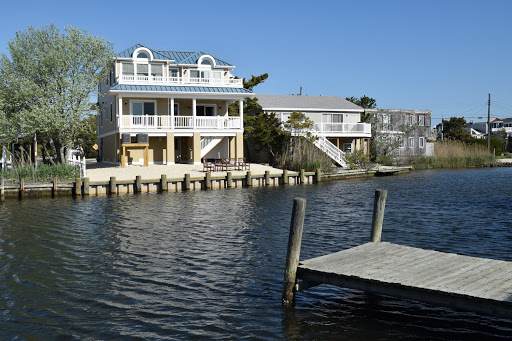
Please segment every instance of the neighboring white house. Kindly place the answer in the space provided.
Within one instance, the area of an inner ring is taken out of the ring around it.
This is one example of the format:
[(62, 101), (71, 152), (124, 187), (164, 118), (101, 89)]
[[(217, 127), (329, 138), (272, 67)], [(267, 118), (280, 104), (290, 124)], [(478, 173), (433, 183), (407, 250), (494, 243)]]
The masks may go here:
[[(204, 52), (159, 51), (137, 44), (116, 55), (109, 77), (99, 84), (98, 142), (101, 161), (126, 164), (157, 163), (171, 165), (181, 162), (199, 164), (204, 157), (214, 158), (226, 157), (243, 158), (243, 98), (255, 96), (252, 92), (244, 88), (241, 79), (235, 79), (232, 73), (234, 66)], [(228, 116), (228, 105), (238, 101), (240, 109), (238, 116)]]
[(317, 96), (283, 95), (273, 95), (257, 94), (256, 97), (264, 112), (270, 113), (271, 112), (275, 113), (282, 123), (286, 122), (293, 111), (301, 112), (314, 122), (312, 134), (320, 138), (314, 143), (341, 166), (345, 166), (344, 157), (344, 153), (359, 150), (363, 150), (367, 155), (369, 152), (369, 140), (371, 136), (371, 124), (361, 122), (361, 115), (364, 111), (364, 109), (338, 96)]

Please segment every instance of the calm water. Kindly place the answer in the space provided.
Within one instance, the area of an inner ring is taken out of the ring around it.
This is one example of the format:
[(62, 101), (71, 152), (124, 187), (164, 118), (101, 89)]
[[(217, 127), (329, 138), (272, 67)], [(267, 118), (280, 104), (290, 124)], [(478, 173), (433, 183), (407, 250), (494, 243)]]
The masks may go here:
[(420, 339), (492, 339), (512, 337), (512, 321), (428, 306), (411, 301), (370, 297), (361, 292), (323, 286), (298, 294), (296, 308), (285, 310), (280, 303), (284, 262), (293, 197), (307, 197), (307, 211), (301, 258), (305, 259), (337, 251), (364, 243), (369, 238), (374, 190), (381, 187), (389, 191), (382, 239), (386, 241), (450, 252), (512, 261), (512, 167), (482, 170), (425, 171), (393, 177), (347, 180), (316, 185), (203, 191), (87, 198), (79, 201), (68, 198), (16, 201), (8, 201), (0, 207), (0, 339), (56, 339), (60, 340), (91, 339), (155, 340), (160, 339)]

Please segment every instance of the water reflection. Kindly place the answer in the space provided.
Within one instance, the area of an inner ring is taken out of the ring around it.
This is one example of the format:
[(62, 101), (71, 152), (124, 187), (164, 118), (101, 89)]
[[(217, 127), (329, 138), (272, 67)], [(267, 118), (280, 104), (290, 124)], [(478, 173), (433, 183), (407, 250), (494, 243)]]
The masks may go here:
[(193, 192), (95, 197), (78, 200), (63, 198), (7, 202), (0, 206), (0, 271), (1, 311), (0, 333), (1, 339), (62, 337), (104, 339), (134, 337), (149, 339), (232, 338), (281, 339), (352, 339), (469, 338), (504, 337), (512, 333), (511, 321), (426, 306), (413, 302), (388, 298), (373, 299), (361, 292), (321, 286), (299, 294), (296, 307), (289, 311), (280, 306), (284, 261), (293, 197), (302, 196), (308, 200), (301, 258), (306, 259), (358, 245), (369, 240), (373, 194), (376, 188), (389, 189), (384, 225), (383, 240), (444, 251), (511, 260), (510, 247), (512, 240), (511, 212), (506, 208), (512, 197), (508, 191), (488, 192), (488, 179), (507, 184), (512, 169), (421, 172), (395, 177), (341, 181), (316, 185), (203, 191)]

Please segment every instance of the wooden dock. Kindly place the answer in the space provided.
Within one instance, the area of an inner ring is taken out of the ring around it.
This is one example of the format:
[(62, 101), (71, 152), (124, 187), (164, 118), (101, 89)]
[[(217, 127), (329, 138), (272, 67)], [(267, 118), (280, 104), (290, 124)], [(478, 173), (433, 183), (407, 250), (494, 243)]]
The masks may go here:
[(321, 284), (327, 284), (364, 291), (376, 294), (414, 300), (430, 304), (506, 318), (512, 318), (512, 262), (499, 260), (472, 257), (417, 248), (384, 242), (380, 244), (379, 216), (383, 217), (385, 199), (379, 198), (376, 192), (376, 203), (374, 209), (374, 224), (372, 232), (371, 242), (343, 251), (297, 263), (295, 282), (286, 284), (286, 269), (285, 272), (285, 287), (283, 291), (283, 304), (291, 304), (294, 299), (287, 290), (291, 284), (293, 293)]

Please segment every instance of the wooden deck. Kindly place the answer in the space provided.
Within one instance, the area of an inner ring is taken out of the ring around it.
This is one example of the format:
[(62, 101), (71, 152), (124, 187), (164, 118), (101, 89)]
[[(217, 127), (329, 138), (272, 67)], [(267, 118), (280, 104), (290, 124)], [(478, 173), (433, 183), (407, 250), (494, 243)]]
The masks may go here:
[(359, 246), (335, 253), (299, 262), (301, 239), (303, 228), (306, 199), (296, 198), (293, 207), (285, 269), (282, 302), (288, 306), (294, 303), (296, 293), (321, 284), (328, 284), (348, 288), (361, 290), (371, 293), (409, 299), (436, 305), (512, 319), (512, 262), (492, 259), (480, 258), (417, 248), (384, 242), (380, 242), (387, 190), (376, 190), (370, 242)]
[(512, 318), (512, 262), (466, 256), (416, 248), (388, 243), (369, 243), (332, 254), (300, 262), (297, 271), (297, 278), (309, 282), (309, 286), (322, 283), (362, 290), (374, 293), (409, 299), (497, 316)]

